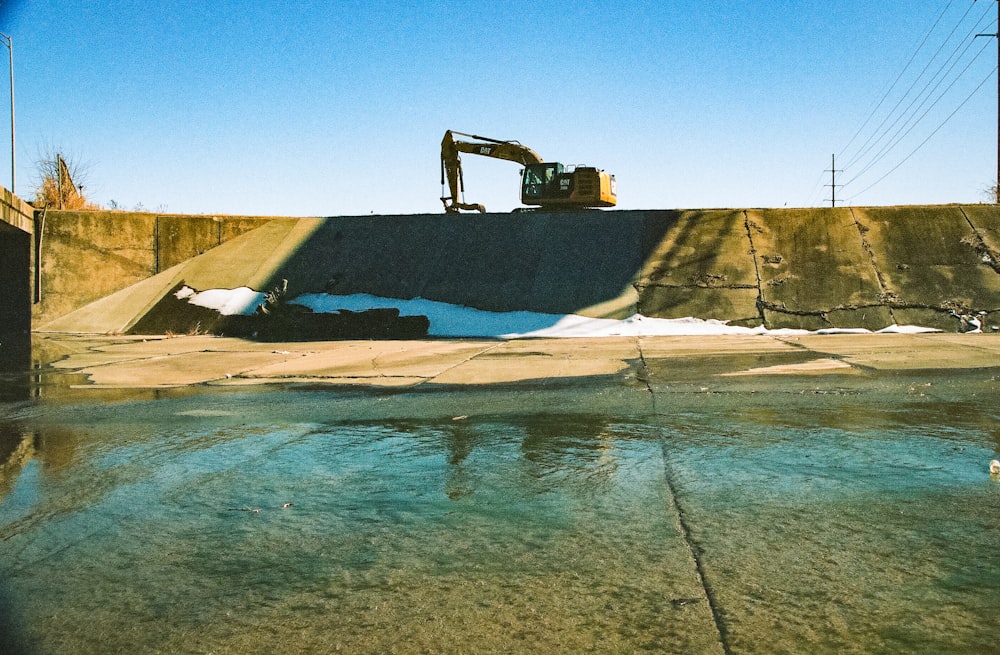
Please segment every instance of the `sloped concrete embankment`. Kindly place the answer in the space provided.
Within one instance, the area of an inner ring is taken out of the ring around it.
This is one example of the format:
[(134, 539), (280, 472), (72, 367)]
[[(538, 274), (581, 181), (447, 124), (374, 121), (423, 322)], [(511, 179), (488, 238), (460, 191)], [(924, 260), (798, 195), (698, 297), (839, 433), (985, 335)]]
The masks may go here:
[[(699, 317), (774, 328), (884, 327), (891, 324), (918, 324), (954, 332), (959, 323), (949, 312), (1000, 312), (1000, 208), (979, 205), (889, 208), (676, 210), (460, 215), (375, 216), (268, 220), (202, 253), (71, 312), (50, 317), (40, 329), (58, 331), (107, 332), (179, 330), (176, 311), (166, 306), (179, 284), (200, 290), (246, 286), (263, 292), (287, 280), (288, 298), (304, 293), (367, 294), (399, 298), (419, 297), (494, 311), (524, 310), (620, 318), (636, 313), (661, 318)], [(56, 259), (76, 257), (76, 249), (67, 246), (44, 265), (58, 267)], [(88, 254), (113, 261), (120, 251), (94, 248)], [(91, 260), (91, 275), (102, 275), (100, 261)]]
[(34, 325), (40, 326), (145, 280), (180, 263), (188, 261), (239, 235), (269, 223), (274, 217), (191, 215), (167, 215), (148, 212), (94, 211), (60, 211), (51, 209), (44, 213), (44, 221), (40, 223), (39, 243), (40, 281), (32, 314)]

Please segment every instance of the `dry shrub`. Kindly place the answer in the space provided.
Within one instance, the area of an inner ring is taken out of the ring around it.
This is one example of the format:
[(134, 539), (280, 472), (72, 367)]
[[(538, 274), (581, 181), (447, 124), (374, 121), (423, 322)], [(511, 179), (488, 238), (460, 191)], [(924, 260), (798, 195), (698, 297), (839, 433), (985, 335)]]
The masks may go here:
[(69, 163), (57, 152), (54, 156), (43, 156), (36, 163), (41, 181), (36, 191), (36, 205), (55, 209), (76, 210), (87, 210), (100, 209), (98, 205), (91, 203), (84, 197), (82, 184), (78, 186), (73, 177), (80, 177), (83, 172), (80, 166), (72, 162)]

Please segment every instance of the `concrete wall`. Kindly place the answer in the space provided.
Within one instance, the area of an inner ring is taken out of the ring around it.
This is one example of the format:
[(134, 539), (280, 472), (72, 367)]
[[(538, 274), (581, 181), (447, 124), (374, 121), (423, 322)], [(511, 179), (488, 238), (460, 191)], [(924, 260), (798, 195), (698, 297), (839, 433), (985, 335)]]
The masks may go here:
[(30, 358), (30, 343), (32, 280), (34, 267), (32, 234), (34, 229), (33, 208), (5, 188), (0, 187), (0, 312), (0, 369), (24, 370)]
[(39, 301), (32, 310), (36, 324), (42, 324), (150, 277), (172, 266), (208, 251), (233, 237), (258, 227), (271, 219), (264, 217), (190, 215), (183, 216), (135, 212), (101, 211), (67, 211), (49, 210), (39, 227), (41, 275), (39, 287)]
[(719, 318), (750, 325), (761, 322), (768, 326), (816, 329), (827, 327), (864, 327), (875, 330), (893, 324), (919, 324), (949, 330), (958, 325), (948, 312), (1000, 311), (1000, 207), (992, 205), (959, 206), (689, 211), (677, 213), (673, 223), (649, 257), (637, 283), (641, 313), (653, 316)]
[[(199, 290), (245, 286), (264, 291), (286, 279), (290, 296), (312, 292), (361, 293), (400, 298), (420, 297), (496, 311), (528, 310), (621, 318), (637, 313), (664, 318), (699, 317), (774, 328), (883, 327), (894, 323), (958, 329), (950, 310), (1000, 312), (1000, 207), (960, 206), (813, 209), (738, 209), (336, 217), (321, 219), (225, 219), (109, 213), (63, 212), (45, 228), (43, 311), (55, 329), (104, 331), (128, 329), (180, 283)], [(99, 299), (76, 313), (67, 312)]]

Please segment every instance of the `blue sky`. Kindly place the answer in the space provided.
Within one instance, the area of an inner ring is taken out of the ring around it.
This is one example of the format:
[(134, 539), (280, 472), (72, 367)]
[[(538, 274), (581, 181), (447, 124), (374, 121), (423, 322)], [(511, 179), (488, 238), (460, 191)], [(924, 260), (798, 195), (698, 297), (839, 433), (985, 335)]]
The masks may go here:
[[(86, 195), (98, 203), (171, 212), (312, 216), (441, 212), (440, 139), (447, 129), (521, 141), (550, 161), (597, 166), (617, 175), (620, 209), (661, 208), (829, 206), (831, 154), (838, 154), (838, 198), (855, 205), (981, 202), (996, 176), (997, 140), (996, 41), (971, 34), (997, 31), (997, 3), (985, 0), (702, 1), (536, 2), (185, 2), (0, 0), (0, 30), (14, 39), (18, 194), (31, 197), (39, 157), (58, 149), (85, 169)], [(518, 206), (518, 167), (508, 162), (465, 156), (466, 199), (503, 212)], [(0, 85), (0, 144), (9, 143), (8, 85)], [(0, 184), (10, 185), (10, 157), (0, 156)], [(911, 130), (906, 121), (927, 113)], [(940, 69), (943, 83), (927, 84)], [(8, 67), (0, 58), (0, 82)]]

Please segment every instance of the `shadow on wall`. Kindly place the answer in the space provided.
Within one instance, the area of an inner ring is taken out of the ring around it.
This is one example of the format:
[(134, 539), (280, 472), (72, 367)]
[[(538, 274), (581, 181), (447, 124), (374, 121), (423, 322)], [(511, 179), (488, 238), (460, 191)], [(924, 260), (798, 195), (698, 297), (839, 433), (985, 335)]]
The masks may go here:
[(658, 240), (647, 235), (643, 212), (576, 212), (463, 215), (437, 215), (343, 218), (328, 218), (305, 243), (275, 271), (271, 284), (287, 279), (290, 298), (305, 293), (351, 294), (362, 293), (395, 298), (421, 298), (493, 311), (531, 311), (558, 314), (570, 313), (617, 298), (633, 284), (643, 263), (645, 244)]
[[(304, 294), (328, 294), (332, 296), (368, 294), (385, 298), (413, 299), (414, 297), (494, 312), (530, 311), (553, 315), (552, 325), (563, 315), (598, 306), (587, 315), (623, 319), (637, 312), (635, 283), (648, 255), (677, 217), (665, 211), (655, 222), (646, 220), (647, 212), (601, 212), (601, 211), (467, 215), (375, 216), (320, 219), (307, 229), (287, 228), (280, 243), (270, 243), (265, 260), (253, 268), (253, 279), (243, 283), (258, 292), (280, 287), (288, 300)], [(294, 316), (286, 312), (263, 320), (214, 316), (179, 306), (172, 296), (176, 287), (160, 299), (129, 331), (133, 333), (183, 332), (193, 328), (210, 333), (255, 334), (263, 338), (296, 338), (288, 332), (300, 332), (303, 325), (314, 324), (302, 338), (316, 338), (323, 331), (332, 338), (400, 338), (400, 327), (409, 338), (426, 335), (414, 333), (414, 326), (399, 324), (407, 317), (396, 317), (388, 330), (360, 333), (354, 327), (382, 322), (386, 311), (350, 312), (342, 310), (339, 318), (301, 312)], [(220, 257), (218, 263), (199, 266), (198, 280), (189, 284), (199, 292), (208, 288), (232, 288), (232, 284), (214, 284), (215, 275), (206, 276), (204, 270), (232, 270), (245, 265), (233, 261), (259, 249), (252, 234), (245, 235), (245, 246), (206, 253), (205, 258)], [(260, 322), (267, 331), (285, 319), (287, 324), (270, 337), (250, 323)], [(344, 329), (318, 323), (339, 323)]]
[(0, 220), (0, 306), (2, 313), (0, 320), (0, 371), (26, 371), (30, 365), (31, 349), (30, 337), (31, 325), (31, 235)]
[[(182, 281), (195, 291), (248, 287), (257, 292), (270, 291), (287, 280), (286, 298), (324, 293), (333, 297), (366, 294), (389, 299), (423, 299), (494, 312), (531, 312), (551, 316), (553, 324), (564, 314), (621, 319), (637, 313), (647, 317), (715, 319), (746, 327), (819, 329), (828, 327), (881, 329), (893, 323), (957, 329), (949, 311), (1000, 310), (1000, 277), (993, 263), (1000, 260), (995, 234), (1000, 227), (1000, 213), (969, 208), (923, 207), (881, 212), (839, 209), (757, 210), (728, 209), (534, 212), (508, 214), (371, 216), (272, 220), (161, 273), (45, 324), (46, 329), (65, 331), (210, 331), (203, 316), (184, 323), (170, 296)], [(284, 316), (292, 322), (323, 323), (327, 318), (305, 314)], [(59, 256), (72, 261), (76, 251), (67, 246)], [(323, 303), (324, 312), (342, 310), (334, 304)], [(95, 265), (91, 274), (110, 277)]]

